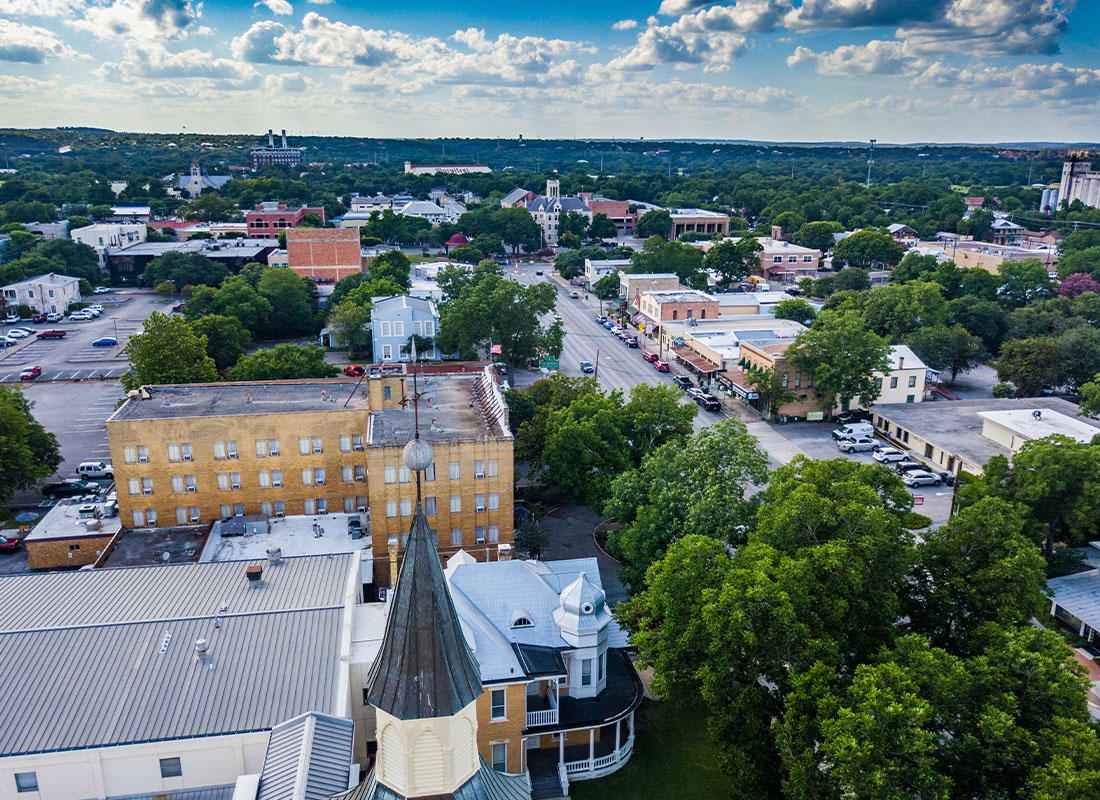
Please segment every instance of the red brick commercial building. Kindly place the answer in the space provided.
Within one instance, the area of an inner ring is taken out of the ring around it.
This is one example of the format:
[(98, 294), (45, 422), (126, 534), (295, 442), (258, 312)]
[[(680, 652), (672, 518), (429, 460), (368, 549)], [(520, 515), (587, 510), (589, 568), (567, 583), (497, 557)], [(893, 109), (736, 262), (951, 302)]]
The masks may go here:
[(318, 286), (318, 294), (323, 297), (331, 293), (334, 284), (341, 279), (363, 271), (358, 228), (291, 228), (286, 231), (288, 267), (306, 279), (314, 281)]
[(593, 217), (597, 214), (604, 214), (615, 224), (618, 236), (633, 236), (637, 213), (630, 211), (630, 203), (626, 201), (612, 200), (590, 193), (582, 192), (577, 195), (584, 199), (592, 213)]
[(247, 234), (249, 238), (277, 238), (281, 231), (300, 225), (306, 215), (311, 213), (319, 215), (323, 224), (325, 220), (324, 207), (289, 207), (285, 205), (272, 202), (266, 202), (258, 205), (252, 210), (245, 213), (245, 217), (247, 225)]

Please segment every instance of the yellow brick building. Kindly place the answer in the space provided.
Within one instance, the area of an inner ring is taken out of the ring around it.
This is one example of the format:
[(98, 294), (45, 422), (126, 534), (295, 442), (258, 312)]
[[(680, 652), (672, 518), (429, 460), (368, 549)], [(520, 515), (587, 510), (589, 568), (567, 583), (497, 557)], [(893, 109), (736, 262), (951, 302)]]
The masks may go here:
[[(404, 544), (415, 503), (415, 486), (401, 460), (401, 449), (413, 432), (412, 381), (403, 364), (373, 368), (363, 380), (345, 379), (152, 386), (135, 391), (106, 422), (122, 524), (135, 529), (208, 524), (226, 517), (253, 515), (272, 517), (362, 512), (369, 519), (377, 585), (389, 586), (388, 545), (392, 536)], [(425, 511), (444, 555), (464, 549), (480, 559), (492, 558), (498, 545), (513, 540), (513, 453), (505, 403), (493, 376), (488, 369), (474, 372), (426, 372), (418, 377), (422, 436), (436, 449), (438, 469), (424, 477)]]

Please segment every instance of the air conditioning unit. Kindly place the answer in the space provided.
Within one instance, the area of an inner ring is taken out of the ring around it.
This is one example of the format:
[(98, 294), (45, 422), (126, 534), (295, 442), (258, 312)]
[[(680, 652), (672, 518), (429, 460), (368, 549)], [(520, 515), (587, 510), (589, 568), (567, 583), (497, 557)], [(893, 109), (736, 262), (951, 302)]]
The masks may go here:
[(357, 512), (360, 513), (364, 513), (368, 510), (366, 506), (358, 506), (357, 508)]
[(320, 479), (316, 480), (316, 485), (324, 485), (325, 483), (325, 479)]
[(241, 488), (241, 484), (237, 483), (239, 484), (232, 484), (232, 489), (234, 490), (238, 490)]
[(285, 511), (276, 511), (275, 513), (275, 517), (280, 518), (284, 517), (285, 515)]
[(197, 492), (197, 486), (192, 485), (188, 485), (186, 489), (187, 493), (193, 493)]
[(183, 461), (189, 462), (193, 460), (193, 455), (187, 454), (189, 455), (184, 455), (182, 458)]

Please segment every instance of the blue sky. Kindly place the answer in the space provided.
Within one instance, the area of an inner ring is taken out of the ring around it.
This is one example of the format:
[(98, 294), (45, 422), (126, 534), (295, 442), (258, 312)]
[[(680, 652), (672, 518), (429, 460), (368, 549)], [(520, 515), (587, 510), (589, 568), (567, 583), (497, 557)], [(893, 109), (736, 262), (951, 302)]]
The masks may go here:
[(408, 0), (397, 4), (340, 0), (263, 0), (257, 3), (216, 0), (0, 0), (0, 98), (5, 126), (87, 125), (137, 131), (259, 132), (272, 127), (293, 133), (416, 137), (457, 136), (741, 138), (809, 141), (877, 138), (882, 141), (1095, 140), (1100, 137), (1100, 0), (740, 0), (723, 4), (690, 0), (640, 0), (527, 2)]

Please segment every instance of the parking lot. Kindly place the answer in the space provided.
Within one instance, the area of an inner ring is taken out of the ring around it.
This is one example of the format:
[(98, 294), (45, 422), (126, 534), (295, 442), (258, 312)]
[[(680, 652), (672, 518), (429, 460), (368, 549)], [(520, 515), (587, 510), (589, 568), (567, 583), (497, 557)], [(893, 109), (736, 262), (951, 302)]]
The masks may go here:
[(81, 461), (110, 460), (105, 423), (125, 394), (120, 384), (114, 380), (82, 384), (58, 383), (24, 385), (25, 396), (35, 404), (31, 412), (39, 422), (59, 440), (63, 461), (56, 472), (59, 476), (70, 477)]
[[(20, 372), (26, 367), (40, 366), (43, 372), (36, 382), (115, 379), (129, 368), (124, 349), (129, 336), (141, 331), (144, 320), (155, 310), (170, 311), (172, 303), (152, 293), (125, 290), (96, 296), (94, 301), (104, 306), (102, 315), (94, 320), (34, 324), (26, 322), (4, 327), (0, 332), (10, 331), (14, 327), (22, 327), (32, 331), (32, 335), (0, 353), (0, 383), (18, 382)], [(67, 335), (62, 339), (39, 340), (36, 333), (48, 329), (64, 330)], [(114, 337), (118, 343), (112, 347), (96, 347), (91, 343), (102, 337)]]

